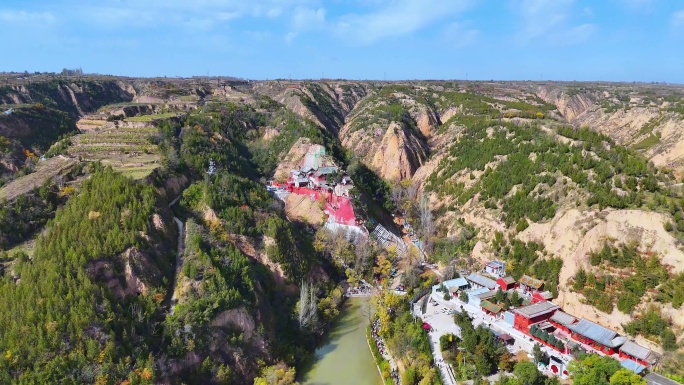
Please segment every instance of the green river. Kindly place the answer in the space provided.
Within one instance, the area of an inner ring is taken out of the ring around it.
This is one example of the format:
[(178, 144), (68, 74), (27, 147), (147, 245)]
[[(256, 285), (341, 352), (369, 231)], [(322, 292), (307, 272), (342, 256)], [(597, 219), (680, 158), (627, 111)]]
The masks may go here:
[(377, 385), (382, 383), (376, 366), (366, 341), (366, 328), (368, 324), (367, 318), (363, 316), (362, 305), (366, 299), (356, 298), (351, 298), (345, 304), (339, 320), (333, 328), (325, 345), (316, 351), (317, 360), (302, 376), (301, 383), (305, 385), (346, 385), (350, 384), (361, 385)]

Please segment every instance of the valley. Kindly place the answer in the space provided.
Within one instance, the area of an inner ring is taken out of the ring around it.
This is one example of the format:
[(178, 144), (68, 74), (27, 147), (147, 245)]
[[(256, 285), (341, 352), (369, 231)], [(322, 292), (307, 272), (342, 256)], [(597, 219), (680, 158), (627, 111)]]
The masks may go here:
[[(380, 333), (391, 350), (398, 350), (400, 374), (426, 384), (450, 383), (432, 361), (429, 338), (412, 322), (408, 300), (451, 278), (479, 271), (488, 261), (506, 261), (505, 273), (519, 281), (525, 274), (544, 281), (552, 302), (570, 313), (625, 335), (663, 357), (652, 370), (681, 379), (684, 375), (684, 242), (684, 86), (631, 83), (418, 81), (252, 81), (226, 78), (150, 79), (87, 77), (17, 80), (1, 88), (0, 115), (0, 310), (0, 352), (0, 383), (69, 380), (75, 383), (250, 383), (280, 376), (288, 378), (309, 363), (337, 320), (350, 318), (347, 289), (368, 282), (380, 291), (374, 296)], [(473, 350), (448, 357), (469, 381), (490, 366), (478, 363)], [(396, 244), (377, 236), (382, 228)], [(34, 243), (30, 256), (20, 245)], [(477, 328), (483, 346), (490, 344)], [(279, 200), (278, 189), (290, 193)]]

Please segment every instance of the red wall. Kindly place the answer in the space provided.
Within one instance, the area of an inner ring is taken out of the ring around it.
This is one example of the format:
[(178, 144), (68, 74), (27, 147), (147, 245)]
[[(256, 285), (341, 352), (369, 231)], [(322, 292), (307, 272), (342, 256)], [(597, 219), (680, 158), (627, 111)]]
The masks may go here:
[(502, 278), (498, 278), (496, 282), (501, 289), (502, 290), (504, 291), (512, 289), (515, 287), (515, 284), (506, 284), (504, 280)]
[(569, 334), (571, 334), (570, 330), (565, 326), (552, 321), (549, 322), (556, 327), (556, 328), (561, 330)]
[(630, 359), (635, 361), (644, 366), (648, 368), (649, 367), (651, 366), (649, 362), (642, 360), (636, 358), (626, 354), (621, 351), (619, 351), (619, 357), (623, 359)]
[(598, 350), (607, 355), (617, 354), (617, 349), (613, 348), (609, 348), (601, 344), (583, 336), (579, 335), (576, 333), (571, 333), (572, 338), (578, 341), (590, 346), (595, 349)]
[(537, 323), (547, 320), (552, 317), (554, 312), (551, 312), (546, 314), (529, 319), (517, 313), (514, 313), (514, 328), (515, 328), (529, 334), (529, 325)]

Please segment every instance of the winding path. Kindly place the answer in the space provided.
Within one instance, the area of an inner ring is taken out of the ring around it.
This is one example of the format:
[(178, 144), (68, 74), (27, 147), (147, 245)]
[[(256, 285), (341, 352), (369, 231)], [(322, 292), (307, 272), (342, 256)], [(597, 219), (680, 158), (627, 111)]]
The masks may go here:
[[(177, 256), (174, 276), (171, 288), (173, 292), (171, 299), (169, 315), (173, 315), (175, 311), (175, 306), (177, 302), (176, 288), (178, 279), (182, 265), (184, 252), (184, 240), (185, 236), (184, 229), (184, 224), (179, 218), (174, 216), (174, 220), (178, 228), (178, 237)], [(169, 203), (169, 209), (179, 200), (181, 196), (179, 196)]]

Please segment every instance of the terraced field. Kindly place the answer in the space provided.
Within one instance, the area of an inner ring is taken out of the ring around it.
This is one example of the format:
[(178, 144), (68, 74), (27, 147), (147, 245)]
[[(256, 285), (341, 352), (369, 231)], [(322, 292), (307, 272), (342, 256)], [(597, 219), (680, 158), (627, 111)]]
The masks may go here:
[(73, 144), (67, 151), (69, 155), (83, 160), (92, 161), (99, 160), (104, 164), (109, 165), (126, 175), (136, 179), (143, 178), (150, 174), (152, 170), (159, 166), (160, 159), (157, 146), (151, 143), (150, 138), (157, 133), (156, 127), (151, 124), (133, 124), (105, 122), (100, 125), (89, 121), (90, 125), (97, 127), (86, 132), (75, 136), (72, 140)]

